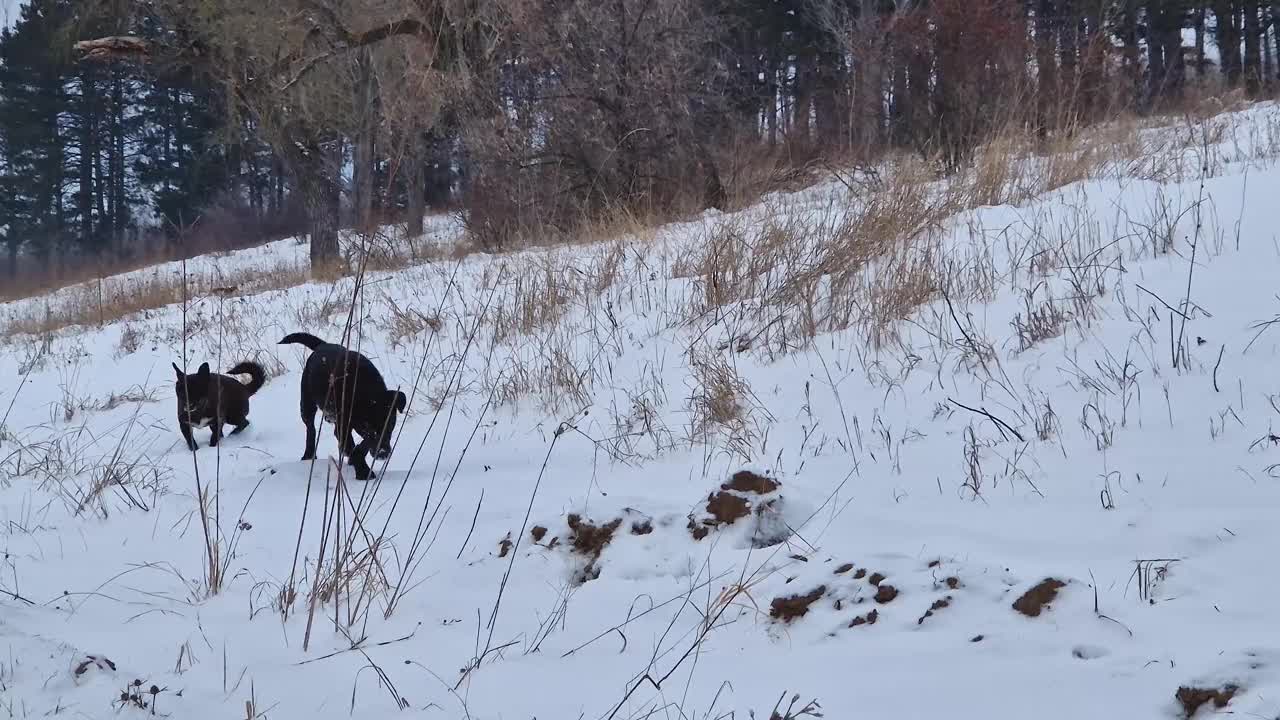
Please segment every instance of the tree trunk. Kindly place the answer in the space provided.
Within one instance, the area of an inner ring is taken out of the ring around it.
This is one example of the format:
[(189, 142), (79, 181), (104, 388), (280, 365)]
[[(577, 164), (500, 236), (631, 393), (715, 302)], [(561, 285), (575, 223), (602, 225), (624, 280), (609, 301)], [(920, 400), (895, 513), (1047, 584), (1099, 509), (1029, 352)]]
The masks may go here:
[(1124, 71), (1131, 97), (1141, 105), (1143, 94), (1141, 53), (1138, 34), (1138, 13), (1139, 9), (1138, 0), (1126, 0), (1125, 11), (1123, 17), (1120, 31), (1123, 47)]
[(321, 178), (315, 178), (302, 184), (308, 216), (308, 223), (310, 259), (312, 270), (327, 270), (336, 266), (339, 258), (339, 245), (338, 241), (339, 223), (338, 203), (339, 191), (337, 184)]
[[(1280, 74), (1280, 1), (1274, 1), (1270, 3), (1268, 20), (1271, 30), (1267, 36), (1275, 63), (1275, 71)], [(1274, 81), (1278, 75), (1270, 75), (1269, 82)]]
[(340, 258), (339, 237), (341, 190), (337, 174), (341, 166), (341, 140), (331, 139), (327, 141), (311, 140), (305, 146), (285, 157), (295, 184), (300, 193), (307, 217), (310, 257), (312, 273), (336, 270)]
[(1238, 7), (1232, 0), (1217, 0), (1214, 6), (1216, 30), (1216, 39), (1221, 58), (1221, 70), (1229, 87), (1239, 86), (1241, 72), (1239, 20)]
[(1194, 28), (1195, 32), (1196, 73), (1199, 78), (1203, 78), (1206, 71), (1205, 43), (1206, 27), (1206, 8), (1200, 7), (1195, 10)]
[(1263, 75), (1261, 64), (1261, 47), (1262, 33), (1257, 0), (1244, 0), (1242, 9), (1244, 16), (1244, 44), (1245, 48), (1244, 67), (1246, 90), (1250, 95), (1256, 97), (1260, 92), (1262, 87)]
[(411, 239), (424, 235), (425, 227), (427, 164), (427, 145), (424, 138), (420, 137), (415, 138), (409, 158), (409, 166), (404, 175), (405, 181), (407, 209), (406, 226), (406, 236)]
[(1082, 107), (1086, 118), (1091, 119), (1099, 112), (1103, 91), (1103, 65), (1107, 46), (1110, 42), (1107, 30), (1102, 24), (1101, 3), (1095, 0), (1086, 3), (1083, 15), (1081, 42), (1082, 67), (1081, 72)]
[(1269, 12), (1263, 17), (1263, 22), (1260, 40), (1263, 58), (1262, 73), (1262, 85), (1264, 90), (1270, 88), (1274, 74), (1272, 46), (1270, 39), (1270, 17)]
[(807, 53), (802, 52), (796, 56), (794, 93), (795, 99), (795, 113), (792, 124), (792, 136), (790, 140), (794, 142), (808, 143), (810, 139), (810, 120), (814, 75), (813, 68), (814, 62), (812, 57)]
[(80, 77), (81, 87), (81, 97), (78, 158), (79, 184), (77, 196), (77, 210), (79, 214), (79, 239), (82, 249), (88, 250), (92, 244), (94, 212), (94, 166), (95, 162), (94, 143), (94, 130), (91, 118), (96, 109), (93, 95), (95, 79), (92, 66), (82, 65)]
[(1058, 7), (1060, 68), (1059, 79), (1059, 99), (1066, 111), (1064, 119), (1068, 124), (1074, 126), (1078, 112), (1079, 86), (1077, 71), (1080, 20), (1077, 5), (1080, 0), (1063, 0)]
[(1058, 95), (1057, 84), (1057, 72), (1056, 39), (1053, 30), (1053, 18), (1055, 11), (1055, 0), (1039, 0), (1036, 9), (1034, 27), (1035, 31), (1038, 97), (1039, 135), (1043, 139), (1056, 124), (1056, 108)]
[(1182, 48), (1182, 30), (1184, 19), (1184, 10), (1176, 8), (1165, 8), (1165, 23), (1163, 36), (1164, 46), (1165, 71), (1167, 75), (1166, 86), (1166, 96), (1177, 99), (1182, 97), (1185, 81), (1185, 69), (1184, 54)]
[(357, 90), (357, 108), (360, 113), (359, 129), (354, 148), (353, 156), (355, 196), (355, 225), (362, 232), (372, 231), (375, 164), (375, 149), (374, 136), (376, 124), (375, 118), (377, 98), (376, 81), (373, 71), (372, 51), (366, 48), (360, 52), (357, 62), (359, 78)]

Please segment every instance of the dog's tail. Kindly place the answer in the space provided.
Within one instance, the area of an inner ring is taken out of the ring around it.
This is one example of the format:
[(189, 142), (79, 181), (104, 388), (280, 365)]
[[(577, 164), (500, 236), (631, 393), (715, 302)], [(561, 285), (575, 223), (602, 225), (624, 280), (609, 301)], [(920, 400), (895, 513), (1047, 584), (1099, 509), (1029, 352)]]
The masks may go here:
[(301, 344), (313, 351), (319, 346), (325, 344), (324, 341), (313, 335), (306, 333), (291, 333), (283, 338), (278, 344)]
[(266, 374), (264, 368), (258, 363), (249, 361), (245, 361), (236, 365), (229, 370), (228, 374), (233, 375), (246, 374), (250, 376), (251, 380), (246, 387), (248, 395), (252, 396), (263, 387), (266, 381)]

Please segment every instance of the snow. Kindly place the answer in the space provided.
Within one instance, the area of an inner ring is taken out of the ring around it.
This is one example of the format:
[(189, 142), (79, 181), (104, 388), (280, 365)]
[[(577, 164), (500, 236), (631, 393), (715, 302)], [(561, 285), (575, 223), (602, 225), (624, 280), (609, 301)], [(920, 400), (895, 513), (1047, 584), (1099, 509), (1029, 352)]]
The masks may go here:
[[(818, 244), (767, 256), (790, 259), (746, 278), (731, 257), (697, 260), (728, 227), (746, 235), (751, 258), (772, 252), (754, 230), (820, 226), (853, 201), (839, 182), (599, 244), (434, 262), (372, 275), (354, 307), (350, 279), (237, 296), (197, 295), (186, 310), (174, 305), (106, 325), (6, 338), (0, 358), (0, 525), (0, 706), (13, 717), (150, 715), (120, 697), (136, 693), (160, 715), (178, 718), (512, 718), (767, 717), (782, 695), (818, 700), (827, 717), (1176, 718), (1179, 686), (1240, 686), (1227, 711), (1258, 718), (1280, 714), (1279, 650), (1267, 636), (1280, 579), (1271, 575), (1275, 544), (1279, 331), (1262, 324), (1280, 315), (1274, 282), (1280, 259), (1274, 228), (1280, 107), (1265, 103), (1203, 121), (1143, 130), (1141, 157), (1116, 156), (1106, 173), (1028, 199), (967, 210), (864, 268), (824, 266), (812, 343), (803, 341), (804, 311), (780, 311), (778, 285), (819, 258)], [(305, 349), (275, 343), (296, 330), (339, 341), (349, 311), (359, 322), (350, 342), (374, 359), (392, 386), (415, 391), (393, 455), (377, 481), (337, 480), (332, 434), (321, 428), (320, 463), (299, 462), (304, 437), (296, 402)], [(273, 374), (253, 400), (248, 431), (190, 455), (175, 427), (171, 364), (224, 368), (256, 356)], [(886, 327), (879, 325), (895, 274), (916, 256), (946, 273), (946, 292)], [(782, 485), (767, 496), (726, 491), (761, 511), (694, 540), (711, 495), (741, 469), (769, 475)], [(303, 263), (305, 246), (290, 242), (188, 263), (188, 272), (214, 274)], [(598, 558), (571, 551), (570, 513), (594, 525), (621, 522)], [(0, 322), (87, 298), (77, 288), (0, 307)], [(1067, 583), (1037, 618), (1015, 612), (1013, 602), (1047, 577)], [(1048, 294), (1071, 317), (1024, 349), (1013, 324), (1045, 320)], [(822, 596), (789, 624), (770, 618), (771, 601), (824, 588)], [(222, 588), (212, 594), (198, 491), (208, 498)], [(733, 288), (712, 285), (694, 271), (706, 265), (735, 278)], [(722, 387), (732, 388), (740, 414), (716, 415)], [(898, 595), (877, 603), (874, 573)], [(443, 219), (434, 230), (446, 244), (457, 230)], [(1187, 338), (1176, 367), (1170, 333)], [(733, 303), (707, 299), (736, 289)]]

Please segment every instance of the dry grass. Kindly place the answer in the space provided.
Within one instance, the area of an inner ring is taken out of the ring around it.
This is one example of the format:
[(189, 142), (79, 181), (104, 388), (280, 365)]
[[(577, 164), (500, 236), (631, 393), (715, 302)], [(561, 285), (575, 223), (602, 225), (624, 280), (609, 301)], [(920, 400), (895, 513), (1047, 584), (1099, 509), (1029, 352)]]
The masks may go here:
[(26, 429), (22, 436), (39, 435), (41, 439), (30, 441), (13, 434), (7, 451), (0, 456), (0, 473), (11, 478), (23, 478), (60, 499), (71, 515), (92, 514), (105, 519), (118, 510), (150, 510), (159, 496), (166, 493), (173, 471), (167, 463), (151, 458), (144, 448), (138, 448), (133, 436), (146, 432), (137, 411), (110, 431), (116, 440), (95, 436), (82, 426), (56, 430), (51, 426)]
[[(1059, 272), (1075, 273), (1068, 288), (1036, 288), (1012, 322), (1017, 351), (1057, 336), (1071, 323), (1088, 323), (1093, 300), (1109, 289), (1111, 269), (1094, 255), (1105, 242), (1084, 203), (1046, 210), (1029, 201), (1087, 179), (1170, 181), (1230, 162), (1274, 162), (1280, 155), (1280, 112), (1245, 135), (1231, 116), (1186, 111), (1174, 120), (1128, 117), (1039, 139), (1020, 130), (1004, 134), (979, 148), (970, 168), (942, 178), (935, 163), (908, 156), (883, 158), (876, 166), (794, 194), (777, 194), (739, 213), (701, 217), (686, 224), (655, 228), (641, 215), (620, 212), (582, 228), (577, 247), (525, 250), (478, 262), (440, 261), (446, 254), (422, 238), (408, 241), (389, 231), (347, 243), (348, 265), (384, 271), (355, 306), (359, 333), (374, 328), (395, 348), (413, 349), (431, 367), (420, 395), (434, 411), (462, 394), (479, 394), (511, 406), (533, 397), (547, 411), (577, 410), (610, 391), (613, 417), (599, 425), (600, 436), (645, 437), (641, 451), (633, 438), (610, 443), (616, 457), (672, 445), (671, 434), (655, 417), (666, 402), (666, 388), (630, 391), (641, 378), (616, 376), (615, 361), (656, 334), (676, 329), (694, 334), (688, 370), (694, 381), (686, 440), (714, 435), (749, 439), (753, 432), (741, 422), (754, 413), (726, 358), (745, 352), (767, 361), (810, 349), (823, 334), (853, 329), (872, 351), (903, 342), (903, 329), (921, 323), (979, 365), (989, 362), (991, 341), (975, 336), (958, 343), (951, 313), (919, 310), (947, 297), (961, 317), (970, 303), (988, 301), (1011, 283), (1024, 291)], [(269, 303), (292, 324), (335, 338), (352, 307), (350, 275), (282, 300), (257, 301), (248, 295), (278, 291), (310, 279), (302, 268), (278, 265), (190, 279), (191, 312), (186, 330), (198, 353), (227, 360), (258, 359), (274, 376), (285, 368), (262, 344), (265, 331), (283, 323), (253, 307)], [(130, 355), (146, 343), (178, 340), (145, 319), (150, 310), (182, 300), (181, 277), (152, 273), (73, 288), (0, 319), (0, 332), (17, 340), (30, 365), (45, 362), (56, 330), (126, 319), (116, 353)], [(1134, 255), (1162, 250), (1187, 218), (1186, 206), (1169, 197), (1128, 222), (1145, 239)], [(741, 160), (736, 182), (744, 187), (807, 181), (779, 169), (796, 166), (776, 156)], [(463, 352), (473, 330), (479, 359), (467, 367), (468, 383), (456, 384), (441, 375), (449, 355)], [(1018, 226), (983, 228), (974, 210), (997, 204), (1020, 204)], [(1249, 146), (1230, 149), (1232, 137)]]
[[(25, 310), (11, 310), (0, 318), (0, 337), (23, 335), (42, 336), (73, 327), (101, 327), (164, 307), (182, 303), (184, 296), (183, 278), (180, 272), (155, 271), (146, 275), (135, 274), (108, 278), (87, 284), (68, 287), (45, 299), (43, 306), (25, 302)], [(306, 281), (309, 275), (305, 269), (295, 264), (281, 262), (269, 266), (240, 269), (231, 273), (193, 274), (186, 279), (189, 296), (213, 295), (218, 289), (229, 288), (240, 294), (250, 294), (293, 287)], [(122, 341), (121, 352), (130, 352), (128, 343)]]

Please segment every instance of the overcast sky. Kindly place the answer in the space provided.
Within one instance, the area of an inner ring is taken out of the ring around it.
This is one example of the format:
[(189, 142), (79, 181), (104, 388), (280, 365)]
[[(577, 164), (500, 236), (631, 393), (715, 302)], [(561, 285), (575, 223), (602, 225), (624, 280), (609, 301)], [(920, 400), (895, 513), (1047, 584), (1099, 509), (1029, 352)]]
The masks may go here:
[(17, 19), (22, 0), (0, 0), (0, 22), (2, 22), (4, 27), (10, 27)]

